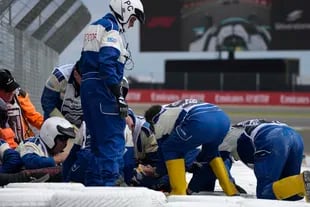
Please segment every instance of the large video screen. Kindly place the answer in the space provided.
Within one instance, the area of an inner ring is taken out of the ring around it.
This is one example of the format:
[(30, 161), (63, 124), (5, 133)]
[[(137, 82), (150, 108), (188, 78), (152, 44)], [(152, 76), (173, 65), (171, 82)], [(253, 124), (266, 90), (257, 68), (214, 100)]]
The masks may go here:
[(310, 0), (155, 0), (143, 0), (147, 19), (146, 23), (140, 27), (140, 48), (141, 52), (168, 51), (225, 51), (229, 50), (238, 51), (256, 51), (279, 50), (306, 50), (310, 49), (310, 41), (307, 40), (310, 36)]

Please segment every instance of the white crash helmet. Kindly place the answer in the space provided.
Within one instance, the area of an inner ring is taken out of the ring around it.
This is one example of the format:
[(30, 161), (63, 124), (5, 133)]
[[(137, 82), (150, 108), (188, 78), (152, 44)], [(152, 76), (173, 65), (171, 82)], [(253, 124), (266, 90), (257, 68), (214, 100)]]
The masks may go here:
[(73, 138), (75, 137), (75, 133), (74, 128), (73, 128), (71, 123), (65, 119), (60, 117), (51, 117), (47, 119), (46, 119), (43, 124), (40, 130), (40, 136), (42, 140), (50, 150), (51, 149), (55, 146), (55, 139), (57, 136), (61, 136), (69, 138)]
[(144, 23), (145, 21), (145, 16), (143, 6), (141, 1), (139, 0), (111, 0), (109, 5), (111, 10), (113, 11), (119, 23), (123, 26), (128, 23), (129, 20), (131, 16), (135, 16), (140, 22), (140, 23)]

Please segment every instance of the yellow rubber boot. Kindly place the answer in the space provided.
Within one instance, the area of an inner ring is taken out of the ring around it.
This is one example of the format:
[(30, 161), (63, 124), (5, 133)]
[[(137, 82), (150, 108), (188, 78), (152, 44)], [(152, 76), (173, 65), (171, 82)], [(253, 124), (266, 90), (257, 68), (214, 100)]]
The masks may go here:
[(309, 202), (309, 193), (307, 190), (310, 179), (310, 171), (306, 171), (302, 173), (301, 174), (287, 177), (273, 183), (273, 191), (277, 199), (280, 200), (288, 198), (295, 195), (304, 196), (306, 197), (306, 201)]
[(214, 173), (219, 181), (219, 183), (226, 195), (231, 196), (239, 194), (239, 193), (235, 186), (230, 180), (226, 168), (222, 159), (223, 158), (217, 157), (212, 160), (211, 159), (210, 165)]
[(185, 174), (185, 163), (184, 159), (173, 159), (175, 160), (170, 160), (166, 161), (166, 165), (168, 172), (171, 189), (170, 195), (186, 195), (186, 190), (187, 186)]

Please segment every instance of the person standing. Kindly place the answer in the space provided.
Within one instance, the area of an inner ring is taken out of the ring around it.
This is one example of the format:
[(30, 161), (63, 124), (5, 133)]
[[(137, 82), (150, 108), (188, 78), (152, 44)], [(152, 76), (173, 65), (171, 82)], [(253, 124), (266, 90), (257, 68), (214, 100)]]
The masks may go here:
[(127, 116), (128, 106), (121, 91), (121, 82), (124, 75), (124, 69), (126, 62), (130, 57), (126, 43), (122, 36), (126, 30), (134, 26), (135, 21), (138, 20), (142, 23), (144, 22), (144, 13), (143, 6), (140, 0), (111, 0), (109, 4), (110, 12), (100, 19), (88, 26), (84, 35), (84, 40), (83, 49), (81, 55), (81, 72), (82, 76), (81, 89), (81, 102), (87, 129), (89, 129), (91, 137), (91, 150), (94, 161), (90, 163), (87, 170), (85, 183), (89, 186), (116, 186), (121, 175), (125, 143), (124, 139), (125, 117)]
[[(70, 150), (69, 154), (62, 166), (62, 171), (63, 177), (65, 182), (78, 182), (84, 184), (85, 180), (85, 173), (87, 168), (90, 161), (89, 158), (91, 157), (90, 142), (91, 137), (90, 136), (89, 131), (86, 127), (85, 121), (83, 121), (78, 131), (72, 147)], [(123, 77), (121, 84), (122, 93), (125, 99), (129, 89), (129, 83), (126, 77)], [(129, 116), (125, 119), (127, 120)], [(126, 155), (126, 151), (124, 155)]]

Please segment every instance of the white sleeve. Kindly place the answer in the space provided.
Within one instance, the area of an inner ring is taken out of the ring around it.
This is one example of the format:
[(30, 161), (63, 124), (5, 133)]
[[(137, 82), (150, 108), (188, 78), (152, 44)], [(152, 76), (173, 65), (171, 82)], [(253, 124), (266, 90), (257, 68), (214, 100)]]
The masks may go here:
[(224, 139), (220, 146), (219, 147), (219, 151), (226, 151), (231, 152), (236, 151), (237, 147), (237, 142), (241, 134), (243, 133), (244, 129), (243, 127), (231, 127)]
[(20, 154), (21, 158), (22, 157), (27, 154), (32, 153), (38, 154), (40, 156), (46, 156), (42, 150), (39, 146), (31, 142), (27, 142), (25, 143), (21, 143), (16, 149)]
[(125, 146), (128, 147), (132, 147), (134, 146), (133, 139), (132, 131), (130, 130), (127, 124), (126, 123), (125, 132), (124, 130), (125, 142)]
[(0, 150), (0, 160), (3, 161), (4, 152), (8, 149), (10, 149), (9, 145), (7, 144), (9, 143), (3, 143), (2, 145), (1, 143)]

